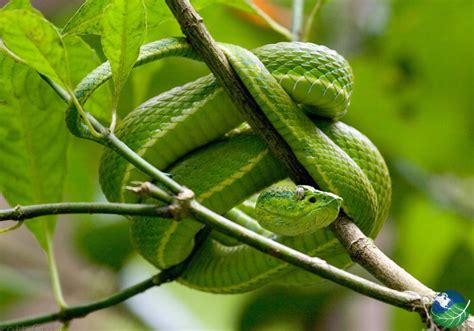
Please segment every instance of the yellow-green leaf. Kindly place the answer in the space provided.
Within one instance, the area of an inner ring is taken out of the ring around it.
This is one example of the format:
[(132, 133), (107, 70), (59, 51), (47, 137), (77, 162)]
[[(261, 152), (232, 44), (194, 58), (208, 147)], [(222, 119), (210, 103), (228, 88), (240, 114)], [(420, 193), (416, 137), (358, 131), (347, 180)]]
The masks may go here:
[(95, 34), (100, 35), (102, 31), (102, 21), (104, 8), (109, 4), (110, 0), (87, 0), (76, 12), (68, 22), (67, 22), (62, 31), (63, 34)]
[[(35, 71), (22, 64), (18, 63), (0, 51), (0, 191), (11, 206), (61, 201), (62, 188), (66, 171), (66, 151), (68, 144), (68, 134), (64, 124), (64, 111), (65, 105)], [(49, 241), (54, 229), (55, 220), (53, 216), (26, 221), (27, 225), (44, 249), (48, 249)]]
[(146, 29), (146, 17), (144, 4), (142, 0), (113, 0), (105, 9), (103, 16), (103, 34), (101, 40), (104, 52), (111, 66), (115, 88), (114, 99), (113, 104), (115, 109), (118, 102), (118, 98), (121, 90), (125, 83), (131, 71), (138, 56), (140, 47), (144, 40)]
[(64, 85), (68, 85), (68, 70), (66, 58), (66, 54), (61, 37), (54, 25), (52, 24), (35, 11), (24, 9), (17, 9), (4, 12), (0, 17), (0, 24), (1, 36), (5, 45), (15, 54), (31, 67), (39, 72)]

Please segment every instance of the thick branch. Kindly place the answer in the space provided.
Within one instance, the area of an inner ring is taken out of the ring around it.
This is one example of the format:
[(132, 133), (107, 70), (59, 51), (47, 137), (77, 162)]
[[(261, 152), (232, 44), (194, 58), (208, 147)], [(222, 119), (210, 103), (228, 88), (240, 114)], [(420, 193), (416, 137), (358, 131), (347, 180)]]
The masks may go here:
[[(285, 165), (291, 178), (296, 183), (317, 186), (313, 179), (298, 161), (287, 144), (276, 132), (260, 110), (248, 91), (234, 72), (225, 56), (210, 35), (203, 23), (202, 19), (187, 0), (165, 0), (174, 14), (189, 42), (205, 62), (221, 84), (248, 123), (264, 140), (273, 154)], [(387, 286), (401, 290), (420, 291), (422, 295), (432, 296), (434, 292), (418, 282), (413, 282), (413, 277), (393, 262), (386, 264), (381, 262), (391, 261), (380, 250), (376, 249), (375, 245), (365, 246), (364, 250), (370, 250), (371, 259), (367, 261), (354, 249), (349, 250), (352, 259), (371, 272)], [(356, 226), (341, 214), (331, 228), (342, 243), (352, 242), (353, 237), (346, 237)], [(369, 241), (359, 230), (362, 237)]]
[(416, 292), (423, 296), (430, 297), (434, 297), (436, 293), (427, 287), (411, 275), (389, 258), (381, 251), (377, 247), (370, 238), (367, 238), (355, 224), (346, 218), (341, 218), (331, 225), (331, 229), (349, 253), (353, 261), (360, 264), (376, 278), (391, 288), (402, 291), (407, 290)]
[(113, 214), (135, 216), (133, 215), (150, 216), (157, 216), (167, 218), (173, 218), (170, 208), (166, 206), (162, 207), (156, 205), (148, 204), (112, 203), (89, 203), (77, 202), (75, 203), (56, 203), (35, 205), (23, 206), (16, 206), (15, 208), (0, 210), (0, 221), (4, 221), (11, 220), (20, 221), (46, 215), (69, 214)]
[(203, 20), (190, 4), (189, 1), (179, 0), (166, 0), (167, 3), (180, 25), (182, 30), (191, 46), (193, 47), (210, 69), (230, 97), (236, 108), (240, 110), (244, 118), (251, 126), (254, 130), (260, 134), (269, 147), (272, 153), (277, 156), (290, 171), (292, 179), (296, 182), (315, 186), (316, 185), (304, 167), (299, 163), (286, 142), (276, 133), (271, 124), (260, 109), (246, 88), (234, 72), (223, 52), (217, 45), (203, 24)]

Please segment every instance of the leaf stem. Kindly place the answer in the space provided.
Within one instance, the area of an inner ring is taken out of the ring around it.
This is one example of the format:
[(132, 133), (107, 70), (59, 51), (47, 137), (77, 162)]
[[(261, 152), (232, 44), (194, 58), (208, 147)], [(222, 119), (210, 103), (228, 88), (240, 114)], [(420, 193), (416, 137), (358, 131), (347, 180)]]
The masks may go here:
[(304, 0), (293, 0), (292, 10), (293, 14), (292, 19), (292, 40), (295, 41), (299, 41), (301, 38), (302, 31), (304, 19)]
[(67, 90), (67, 91), (70, 96), (70, 98), (72, 102), (73, 103), (85, 124), (88, 128), (92, 136), (98, 139), (102, 139), (102, 135), (99, 130), (98, 132), (95, 128), (91, 123), (90, 119), (87, 112), (84, 110), (82, 104), (78, 101), (76, 96), (74, 92), (72, 90), (68, 89)]
[(303, 41), (307, 41), (309, 38), (311, 31), (311, 29), (313, 26), (314, 19), (318, 13), (321, 7), (324, 0), (315, 0), (315, 3), (306, 21), (304, 31), (302, 38)]
[(259, 7), (254, 4), (253, 4), (251, 0), (250, 3), (252, 7), (255, 11), (273, 30), (277, 32), (281, 35), (286, 39), (288, 40), (292, 40), (292, 35), (290, 31), (286, 28), (277, 22), (272, 18), (264, 11)]
[(51, 284), (55, 300), (59, 307), (61, 311), (66, 309), (67, 305), (64, 299), (61, 286), (59, 275), (55, 258), (54, 253), (54, 247), (51, 235), (48, 231), (46, 241), (47, 244), (46, 251), (49, 272), (51, 280)]
[(0, 229), (0, 234), (3, 234), (11, 231), (16, 230), (16, 229), (21, 227), (23, 223), (23, 221), (20, 221), (18, 222), (12, 226)]
[(91, 133), (94, 137), (100, 139), (102, 138), (102, 134), (95, 129), (91, 123), (90, 118), (80, 102), (78, 101), (76, 96), (74, 92), (69, 88), (64, 88), (58, 84), (48, 77), (39, 73), (40, 77), (51, 86), (56, 93), (67, 103), (72, 102), (77, 109), (81, 117)]
[(112, 133), (104, 128), (96, 119), (89, 115), (92, 125), (101, 132), (105, 132), (102, 137), (103, 142), (118, 153), (137, 168), (158, 182), (164, 185), (174, 193), (177, 194), (184, 192), (184, 187), (173, 180), (165, 173), (159, 170), (147, 161), (134, 152), (133, 150), (120, 140)]

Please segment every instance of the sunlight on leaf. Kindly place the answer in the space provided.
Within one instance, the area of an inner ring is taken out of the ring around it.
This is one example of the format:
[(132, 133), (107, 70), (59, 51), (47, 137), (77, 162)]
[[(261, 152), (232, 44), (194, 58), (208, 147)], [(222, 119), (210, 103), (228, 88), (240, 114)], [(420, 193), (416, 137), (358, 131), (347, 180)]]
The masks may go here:
[(82, 5), (65, 25), (62, 31), (63, 34), (95, 34), (100, 35), (102, 31), (102, 21), (104, 8), (109, 4), (110, 0), (88, 0), (82, 4)]
[(22, 9), (15, 9), (2, 14), (0, 18), (0, 25), (3, 41), (8, 48), (32, 68), (58, 82), (68, 85), (69, 78), (65, 51), (62, 40), (56, 28), (52, 24), (39, 14), (34, 11)]
[[(10, 205), (52, 202), (61, 200), (63, 183), (66, 170), (66, 151), (68, 144), (68, 136), (64, 123), (64, 116), (63, 111), (64, 105), (44, 81), (32, 70), (26, 66), (17, 63), (4, 53), (0, 52), (0, 160), (0, 185), (2, 193)], [(47, 249), (49, 239), (54, 230), (55, 221), (53, 217), (48, 217), (47, 221), (39, 219), (25, 222), (38, 240), (43, 248)]]
[(140, 47), (144, 40), (146, 31), (145, 12), (144, 4), (142, 0), (134, 0), (130, 1), (124, 0), (112, 0), (109, 6), (106, 7), (103, 17), (103, 29), (102, 44), (105, 54), (111, 65), (115, 89), (113, 103), (113, 112), (115, 113), (118, 103), (120, 92), (126, 81), (131, 71), (138, 56)]

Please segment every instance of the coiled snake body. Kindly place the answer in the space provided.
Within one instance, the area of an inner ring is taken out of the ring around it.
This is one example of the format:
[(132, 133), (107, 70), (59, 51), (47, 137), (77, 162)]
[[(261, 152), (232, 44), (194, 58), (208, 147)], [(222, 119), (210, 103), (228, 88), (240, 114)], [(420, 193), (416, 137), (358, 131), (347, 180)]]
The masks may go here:
[[(352, 71), (343, 57), (328, 48), (308, 43), (293, 42), (267, 45), (250, 52), (237, 46), (227, 45), (222, 46), (231, 64), (266, 116), (322, 190), (331, 192), (343, 199), (342, 208), (367, 235), (375, 237), (387, 215), (390, 202), (391, 186), (385, 162), (376, 148), (367, 138), (355, 129), (337, 120), (344, 115), (348, 106), (352, 85)], [(234, 131), (243, 120), (213, 76), (210, 75), (173, 89), (147, 101), (124, 118), (116, 132), (117, 136), (130, 147), (158, 168), (171, 174), (176, 181), (192, 189), (202, 204), (262, 234), (312, 256), (318, 256), (337, 266), (346, 266), (350, 260), (339, 243), (327, 228), (291, 236), (272, 233), (264, 229), (235, 207), (254, 194), (287, 177), (282, 166), (269, 152), (257, 135), (248, 130)], [(245, 292), (275, 281), (287, 284), (311, 284), (318, 278), (288, 265), (270, 256), (217, 234), (205, 242), (179, 281), (191, 287), (210, 292), (223, 293)], [(203, 226), (192, 218), (178, 222), (172, 220), (141, 217), (131, 219), (131, 237), (138, 252), (150, 262), (161, 269), (177, 264), (186, 258), (192, 249), (194, 236)], [(132, 180), (149, 180), (115, 152), (106, 149), (101, 162), (100, 179), (104, 193), (110, 201), (137, 201), (137, 197), (123, 189)], [(168, 56), (198, 58), (183, 38), (169, 38), (143, 46), (137, 65)], [(101, 84), (110, 78), (110, 67), (105, 63), (85, 78), (75, 91), (82, 102)], [(308, 207), (300, 192), (294, 197), (269, 193), (273, 197), (272, 204), (283, 204), (286, 211)], [(71, 111), (67, 122), (79, 121)], [(76, 128), (78, 135), (84, 135), (79, 126), (69, 125)]]

